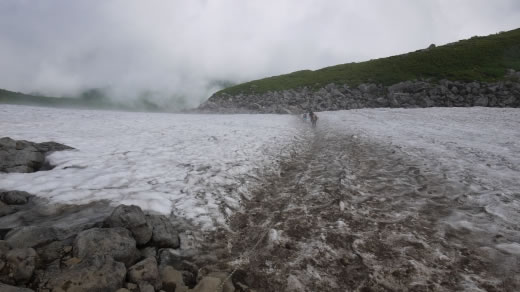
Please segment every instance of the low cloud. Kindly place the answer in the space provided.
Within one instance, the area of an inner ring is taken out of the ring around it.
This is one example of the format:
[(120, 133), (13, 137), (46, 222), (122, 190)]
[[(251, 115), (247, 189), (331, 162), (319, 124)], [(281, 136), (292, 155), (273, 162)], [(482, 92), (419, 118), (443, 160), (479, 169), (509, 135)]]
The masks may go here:
[(0, 4), (0, 88), (25, 92), (36, 92), (56, 96), (78, 96), (86, 90), (97, 88), (119, 102), (132, 102), (144, 98), (159, 104), (181, 104), (189, 107), (197, 105), (225, 83), (235, 83), (303, 69), (315, 69), (335, 64), (359, 61), (403, 53), (427, 47), (431, 43), (442, 44), (477, 35), (484, 35), (520, 27), (520, 4), (515, 0), (501, 0), (419, 1), (415, 0), (331, 1), (306, 0), (284, 1), (196, 0), (190, 1), (84, 0), (73, 1), (63, 0), (36, 1), (24, 0), (2, 0)]

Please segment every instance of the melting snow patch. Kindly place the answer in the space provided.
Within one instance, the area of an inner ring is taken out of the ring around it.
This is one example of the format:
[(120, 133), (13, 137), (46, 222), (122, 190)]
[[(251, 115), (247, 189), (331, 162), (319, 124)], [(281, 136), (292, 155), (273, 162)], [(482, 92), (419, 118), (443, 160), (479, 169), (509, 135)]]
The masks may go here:
[(47, 158), (56, 166), (53, 170), (26, 174), (0, 174), (0, 188), (26, 191), (54, 202), (80, 204), (106, 199), (116, 204), (135, 204), (147, 210), (165, 214), (172, 213), (191, 221), (207, 230), (225, 223), (225, 217), (238, 208), (241, 196), (248, 197), (248, 191), (258, 172), (277, 170), (276, 160), (285, 155), (289, 155), (296, 140), (302, 139), (301, 123), (289, 115), (204, 115), (140, 113), (42, 108), (20, 106), (2, 105), (0, 109), (0, 132), (2, 136), (39, 142), (54, 141), (69, 145), (79, 150), (56, 152)]

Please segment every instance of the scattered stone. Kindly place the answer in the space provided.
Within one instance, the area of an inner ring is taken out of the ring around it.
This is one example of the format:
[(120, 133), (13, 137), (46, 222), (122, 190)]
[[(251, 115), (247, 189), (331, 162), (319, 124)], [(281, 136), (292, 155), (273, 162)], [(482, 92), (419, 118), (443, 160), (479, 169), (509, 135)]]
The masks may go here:
[(13, 229), (6, 234), (5, 239), (11, 246), (21, 248), (33, 248), (58, 240), (58, 230), (52, 227), (28, 226), (24, 226)]
[(49, 279), (47, 287), (54, 292), (79, 291), (113, 292), (122, 287), (126, 273), (125, 265), (116, 261), (111, 256), (101, 255), (94, 255), (83, 259), (77, 264), (65, 270), (54, 278)]
[(5, 292), (33, 292), (35, 291), (27, 288), (22, 288), (8, 285), (0, 283), (0, 291)]
[(113, 227), (123, 227), (131, 231), (138, 245), (144, 245), (151, 239), (152, 235), (152, 229), (149, 225), (143, 212), (140, 207), (133, 205), (121, 205), (115, 208), (113, 212), (106, 222), (108, 226)]
[(0, 193), (0, 200), (9, 205), (17, 205), (26, 204), (31, 194), (28, 193), (23, 191), (3, 191), (1, 192)]
[(157, 264), (155, 257), (149, 257), (142, 261), (141, 261), (129, 268), (128, 273), (128, 280), (133, 283), (139, 284), (142, 282), (146, 282), (152, 285), (154, 289), (159, 290), (162, 286)]
[(162, 280), (163, 288), (166, 292), (172, 292), (187, 291), (188, 289), (183, 280), (183, 276), (182, 272), (178, 271), (171, 266), (160, 266), (160, 275)]
[(125, 288), (121, 288), (115, 291), (118, 292), (129, 292), (131, 291)]
[(35, 250), (31, 248), (18, 248), (10, 250), (7, 254), (6, 257), (7, 264), (9, 268), (9, 272), (13, 279), (18, 283), (25, 283), (30, 280), (32, 276), (36, 266), (36, 261), (37, 255)]
[(74, 242), (73, 249), (74, 256), (80, 258), (85, 258), (97, 255), (108, 255), (113, 257), (117, 261), (123, 262), (127, 267), (132, 265), (136, 257), (137, 252), (136, 243), (130, 232), (126, 229), (119, 227), (114, 228), (93, 228), (79, 233)]
[(153, 229), (152, 240), (155, 246), (159, 247), (168, 248), (179, 248), (180, 244), (179, 236), (172, 224), (166, 216), (158, 215), (150, 215), (146, 217), (150, 225)]

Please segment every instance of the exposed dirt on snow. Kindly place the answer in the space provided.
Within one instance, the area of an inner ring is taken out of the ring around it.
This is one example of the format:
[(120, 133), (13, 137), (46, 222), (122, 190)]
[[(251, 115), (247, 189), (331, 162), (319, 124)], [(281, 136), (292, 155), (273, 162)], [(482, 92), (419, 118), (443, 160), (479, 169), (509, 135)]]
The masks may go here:
[[(504, 235), (491, 230), (478, 232), (472, 229), (454, 228), (445, 219), (460, 212), (476, 214), (482, 213), (482, 208), (468, 200), (463, 200), (459, 194), (470, 195), (471, 191), (468, 182), (448, 180), (441, 173), (390, 144), (378, 143), (322, 125), (313, 132), (303, 150), (283, 162), (279, 173), (266, 178), (262, 187), (253, 192), (253, 198), (244, 203), (243, 211), (235, 213), (230, 219), (231, 230), (227, 235), (227, 251), (219, 255), (239, 270), (233, 275), (235, 282), (241, 282), (261, 291), (518, 291), (520, 286), (518, 255), (511, 255), (510, 245), (502, 252), (495, 247)], [(489, 242), (480, 239), (490, 237), (496, 239)]]

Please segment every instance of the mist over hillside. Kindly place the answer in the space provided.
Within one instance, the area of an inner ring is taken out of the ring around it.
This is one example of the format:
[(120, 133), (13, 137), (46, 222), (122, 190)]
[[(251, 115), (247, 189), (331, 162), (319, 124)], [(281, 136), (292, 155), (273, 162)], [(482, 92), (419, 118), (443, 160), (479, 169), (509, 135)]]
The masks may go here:
[(359, 2), (334, 0), (323, 2), (313, 0), (293, 1), (157, 1), (146, 5), (137, 0), (81, 1), (56, 0), (39, 3), (14, 0), (0, 1), (0, 88), (11, 91), (57, 97), (81, 97), (84, 92), (93, 89), (101, 89), (114, 103), (132, 106), (144, 103), (169, 110), (186, 107), (196, 107), (213, 93), (225, 87), (228, 82), (239, 83), (305, 69), (313, 70), (342, 63), (357, 62), (405, 53), (428, 47), (432, 43), (443, 44), (478, 35), (485, 35), (520, 27), (519, 1), (505, 0), (490, 2), (486, 0), (446, 2), (402, 0), (397, 4), (386, 1)]

